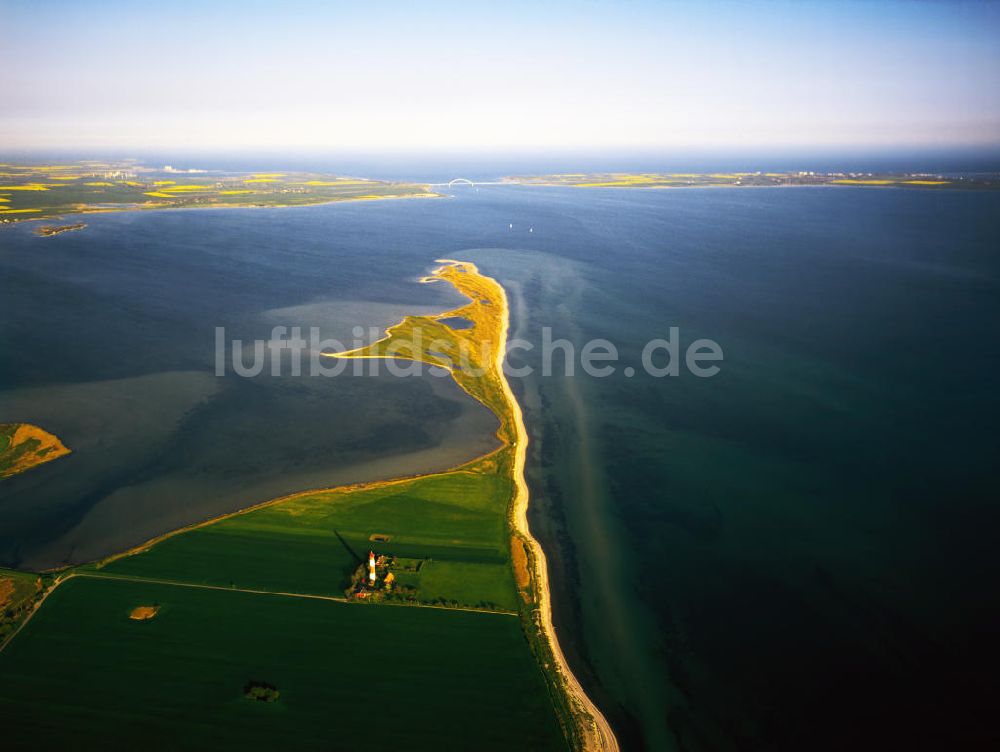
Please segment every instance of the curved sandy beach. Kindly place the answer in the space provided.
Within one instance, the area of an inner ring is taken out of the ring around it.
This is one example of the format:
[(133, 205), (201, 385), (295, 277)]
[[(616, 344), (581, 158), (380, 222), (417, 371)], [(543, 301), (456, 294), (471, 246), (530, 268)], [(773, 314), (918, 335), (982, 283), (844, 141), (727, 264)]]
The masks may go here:
[(540, 626), (551, 648), (555, 661), (579, 720), (584, 721), (589, 715), (590, 725), (581, 724), (580, 732), (583, 738), (584, 749), (618, 751), (619, 745), (612, 729), (604, 715), (586, 693), (571, 669), (561, 649), (552, 619), (552, 609), (546, 557), (541, 545), (531, 534), (527, 519), (529, 492), (524, 473), (528, 438), (521, 409), (503, 372), (503, 365), (506, 355), (510, 313), (506, 291), (499, 284), (503, 306), (503, 327), (500, 335), (495, 364), (516, 432), (512, 473), (516, 489), (511, 511), (513, 526), (529, 545), (535, 565), (532, 581), (537, 595)]

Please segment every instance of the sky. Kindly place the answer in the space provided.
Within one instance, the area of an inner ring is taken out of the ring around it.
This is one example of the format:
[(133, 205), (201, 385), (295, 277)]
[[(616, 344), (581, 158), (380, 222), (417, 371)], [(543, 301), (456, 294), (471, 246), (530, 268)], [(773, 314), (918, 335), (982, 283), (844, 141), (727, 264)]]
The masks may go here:
[(0, 0), (0, 149), (321, 149), (328, 152), (353, 150), (572, 149), (990, 146), (1000, 145), (1000, 3), (983, 1), (833, 2), (822, 0), (743, 2), (474, 2), (207, 2), (27, 1)]

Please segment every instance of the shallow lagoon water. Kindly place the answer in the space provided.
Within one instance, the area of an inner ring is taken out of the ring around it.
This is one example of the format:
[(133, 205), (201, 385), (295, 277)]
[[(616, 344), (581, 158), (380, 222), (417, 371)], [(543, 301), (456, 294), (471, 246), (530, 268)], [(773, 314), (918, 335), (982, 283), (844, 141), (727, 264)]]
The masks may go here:
[[(533, 526), (551, 555), (559, 632), (582, 679), (608, 713), (628, 749), (844, 749), (981, 741), (992, 736), (988, 712), (1000, 662), (991, 627), (1000, 617), (996, 581), (998, 403), (991, 377), (999, 363), (992, 343), (1000, 318), (1000, 195), (985, 193), (877, 190), (859, 188), (633, 191), (485, 187), (456, 190), (452, 199), (270, 210), (165, 212), (87, 217), (88, 229), (41, 240), (20, 227), (0, 233), (3, 295), (11, 315), (0, 324), (0, 412), (5, 420), (37, 420), (79, 451), (0, 487), (0, 559), (27, 566), (87, 559), (173, 526), (300, 488), (433, 469), (488, 447), (493, 419), (441, 379), (347, 376), (330, 379), (214, 377), (214, 326), (225, 326), (230, 337), (268, 339), (273, 325), (321, 325), (325, 335), (343, 339), (394, 323), (401, 313), (446, 310), (461, 302), (443, 286), (416, 284), (437, 257), (467, 258), (505, 283), (512, 302), (513, 335), (539, 342), (543, 325), (579, 346), (594, 337), (607, 337), (634, 366), (644, 343), (677, 326), (683, 343), (710, 336), (726, 351), (721, 373), (712, 379), (561, 375), (514, 380), (533, 440), (529, 460)], [(511, 359), (539, 366), (537, 351), (519, 351)]]

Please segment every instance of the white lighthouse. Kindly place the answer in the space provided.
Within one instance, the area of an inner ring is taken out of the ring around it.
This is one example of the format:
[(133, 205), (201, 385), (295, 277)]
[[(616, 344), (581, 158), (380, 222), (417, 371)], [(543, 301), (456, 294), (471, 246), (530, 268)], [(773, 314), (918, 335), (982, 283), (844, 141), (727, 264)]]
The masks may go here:
[(370, 551), (369, 555), (368, 566), (369, 573), (368, 574), (369, 585), (374, 587), (376, 579), (376, 562), (374, 552)]

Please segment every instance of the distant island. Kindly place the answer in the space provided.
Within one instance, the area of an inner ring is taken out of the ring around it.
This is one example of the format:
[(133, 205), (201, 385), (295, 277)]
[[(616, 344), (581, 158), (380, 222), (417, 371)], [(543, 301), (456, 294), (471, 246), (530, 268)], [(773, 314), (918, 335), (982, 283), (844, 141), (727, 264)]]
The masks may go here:
[(73, 231), (81, 230), (87, 227), (86, 223), (74, 223), (74, 224), (55, 226), (43, 226), (36, 229), (35, 234), (44, 237), (51, 237), (60, 234)]
[[(68, 164), (40, 165), (0, 164), (0, 224), (54, 218), (70, 214), (158, 209), (304, 206), (334, 202), (439, 196), (424, 183), (393, 182), (309, 172), (242, 173), (198, 170), (178, 170), (170, 166), (154, 168), (130, 162), (116, 163), (82, 161)], [(38, 235), (48, 236), (82, 228), (81, 224), (39, 229)]]
[(852, 186), (930, 189), (995, 189), (1000, 187), (1000, 176), (949, 176), (921, 173), (894, 173), (794, 171), (790, 172), (675, 173), (627, 173), (623, 172), (601, 173), (571, 173), (513, 176), (504, 177), (501, 181), (520, 185), (563, 186), (586, 188), (650, 188), (823, 186)]

